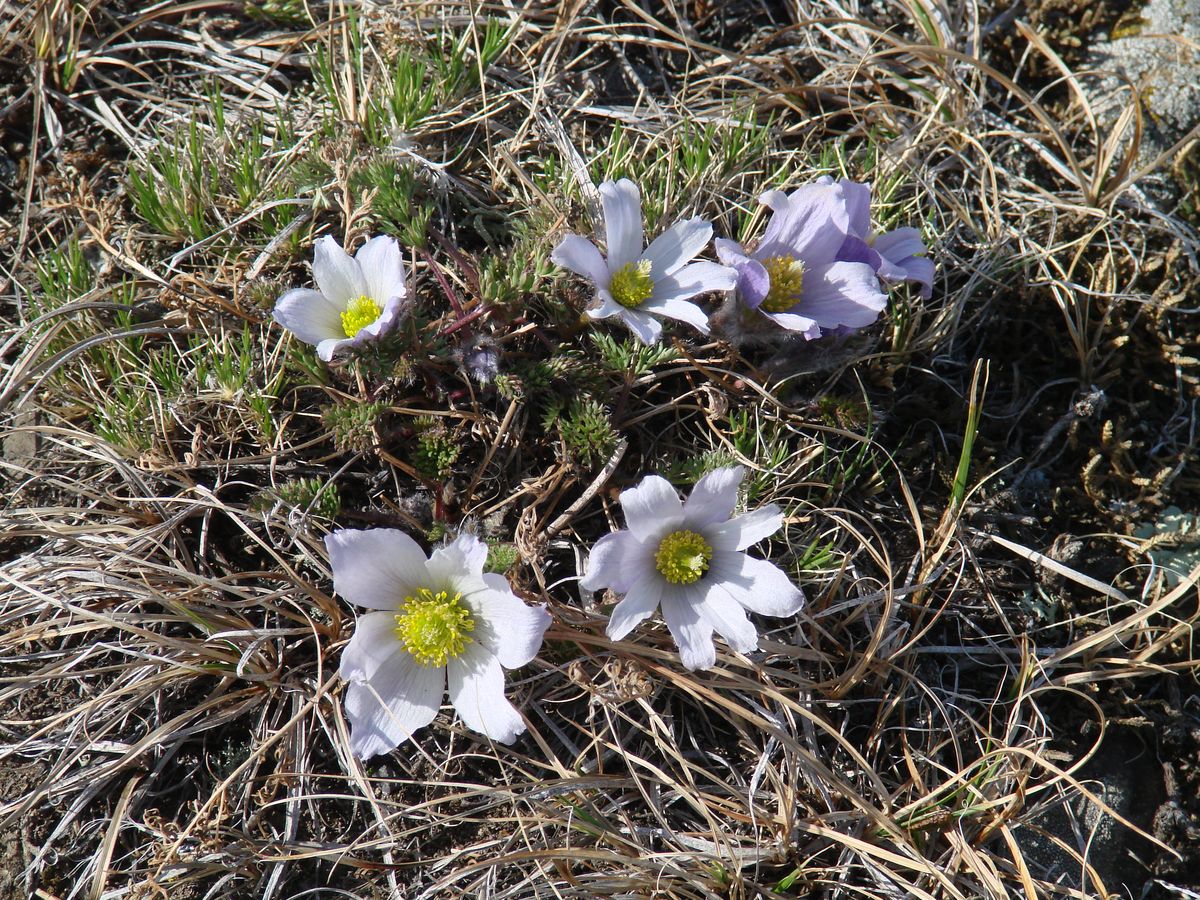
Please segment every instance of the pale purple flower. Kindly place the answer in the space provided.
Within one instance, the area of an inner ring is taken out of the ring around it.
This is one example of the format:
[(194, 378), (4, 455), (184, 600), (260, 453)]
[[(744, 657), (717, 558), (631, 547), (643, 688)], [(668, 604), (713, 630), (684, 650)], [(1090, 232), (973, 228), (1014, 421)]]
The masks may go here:
[(732, 290), (737, 278), (735, 271), (711, 261), (690, 262), (708, 245), (712, 234), (711, 224), (697, 217), (675, 224), (645, 247), (640, 196), (637, 186), (626, 178), (616, 182), (606, 181), (599, 186), (604, 211), (607, 258), (586, 238), (573, 234), (565, 236), (550, 257), (558, 265), (593, 280), (600, 303), (587, 311), (595, 319), (618, 316), (641, 342), (657, 343), (663, 328), (655, 316), (664, 316), (686, 322), (707, 335), (708, 317), (690, 298), (711, 291)]
[(849, 222), (846, 200), (841, 185), (818, 183), (801, 187), (788, 195), (781, 191), (767, 191), (759, 200), (773, 211), (764, 233), (751, 253), (733, 240), (716, 240), (718, 259), (738, 270), (737, 292), (743, 303), (787, 329), (802, 333), (809, 341), (828, 331), (862, 328), (873, 323), (887, 304), (874, 270), (865, 262), (840, 260), (837, 255), (847, 237)]
[(592, 591), (607, 588), (625, 597), (613, 609), (606, 632), (611, 639), (620, 640), (661, 605), (664, 619), (679, 648), (682, 662), (689, 669), (706, 669), (715, 665), (714, 631), (735, 651), (746, 653), (758, 648), (758, 634), (746, 611), (781, 617), (794, 615), (804, 604), (804, 595), (777, 566), (742, 551), (783, 527), (783, 513), (773, 504), (734, 518), (733, 514), (744, 470), (742, 466), (716, 469), (699, 480), (684, 503), (667, 480), (653, 474), (619, 495), (628, 528), (603, 536), (594, 546), (580, 587)]
[[(921, 285), (920, 294), (925, 300), (931, 297), (935, 268), (917, 229), (904, 226), (877, 236), (871, 227), (870, 216), (871, 184), (842, 179), (840, 183), (846, 202), (848, 222), (847, 236), (838, 253), (838, 259), (869, 264), (885, 282), (914, 282)], [(833, 184), (831, 177), (825, 176), (820, 181), (827, 184)]]
[(337, 530), (325, 538), (336, 591), (351, 602), (373, 610), (358, 617), (354, 634), (342, 655), (340, 674), (348, 683), (343, 705), (351, 726), (351, 751), (362, 760), (389, 751), (435, 718), (448, 685), (450, 699), (465, 726), (507, 744), (526, 729), (522, 717), (504, 695), (504, 669), (523, 666), (535, 657), (551, 619), (544, 606), (529, 606), (514, 595), (505, 577), (483, 572), (488, 548), (474, 536), (464, 534), (425, 557), (415, 540), (395, 529)]
[(367, 241), (352, 259), (334, 238), (326, 235), (314, 248), (313, 275), (319, 290), (300, 288), (287, 291), (278, 300), (273, 312), (275, 321), (305, 342), (316, 346), (319, 358), (328, 362), (340, 350), (378, 339), (394, 326), (400, 314), (407, 291), (401, 252), (394, 238), (379, 236)]

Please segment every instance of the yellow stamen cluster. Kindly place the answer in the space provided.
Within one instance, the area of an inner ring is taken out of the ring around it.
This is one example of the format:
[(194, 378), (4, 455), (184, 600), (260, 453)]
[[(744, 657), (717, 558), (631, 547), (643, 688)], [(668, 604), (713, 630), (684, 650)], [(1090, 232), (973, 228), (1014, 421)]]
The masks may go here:
[(636, 308), (651, 296), (653, 289), (653, 281), (650, 276), (651, 264), (649, 260), (643, 259), (626, 265), (611, 275), (609, 290), (616, 302), (627, 308)]
[(346, 309), (341, 315), (341, 322), (345, 335), (349, 338), (353, 338), (365, 327), (377, 320), (382, 313), (382, 306), (373, 299), (363, 295), (349, 302)]
[(761, 260), (768, 273), (770, 281), (769, 292), (760, 305), (765, 311), (776, 313), (785, 312), (799, 301), (803, 283), (804, 267), (802, 262), (789, 255), (781, 255)]
[(680, 530), (671, 533), (662, 539), (655, 555), (656, 568), (669, 583), (676, 584), (691, 584), (698, 580), (708, 568), (713, 552), (711, 547), (700, 534), (687, 530)]
[(473, 641), (469, 634), (474, 628), (474, 622), (469, 610), (461, 602), (461, 594), (450, 595), (445, 591), (434, 593), (427, 588), (422, 588), (413, 596), (405, 597), (401, 612), (396, 614), (395, 634), (416, 661), (423, 666), (445, 666), (448, 660), (462, 654), (467, 644)]

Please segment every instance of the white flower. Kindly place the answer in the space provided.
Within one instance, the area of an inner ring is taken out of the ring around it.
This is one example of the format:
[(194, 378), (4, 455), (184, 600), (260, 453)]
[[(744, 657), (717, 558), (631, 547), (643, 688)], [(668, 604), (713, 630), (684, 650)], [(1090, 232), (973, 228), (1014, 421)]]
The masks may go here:
[(287, 291), (278, 300), (273, 312), (274, 320), (305, 342), (316, 346), (320, 358), (327, 362), (341, 349), (377, 339), (393, 327), (400, 314), (407, 292), (401, 252), (394, 238), (382, 236), (368, 240), (352, 259), (334, 238), (326, 236), (314, 248), (313, 275), (319, 290), (301, 288)]
[(747, 653), (758, 648), (758, 634), (746, 611), (781, 617), (794, 615), (804, 604), (804, 595), (777, 566), (741, 551), (776, 532), (784, 524), (781, 510), (773, 504), (740, 516), (732, 517), (744, 471), (743, 467), (717, 469), (699, 480), (684, 504), (668, 481), (658, 476), (646, 476), (638, 486), (621, 492), (620, 501), (629, 528), (603, 536), (593, 548), (581, 588), (593, 591), (606, 588), (624, 596), (612, 612), (606, 634), (618, 641), (661, 606), (666, 623), (680, 650), (682, 662), (688, 669), (707, 669), (715, 664), (714, 630), (737, 652)]
[(349, 683), (343, 705), (351, 725), (351, 750), (363, 760), (388, 751), (434, 720), (448, 683), (450, 699), (463, 722), (471, 729), (507, 744), (526, 729), (523, 719), (504, 695), (503, 669), (520, 667), (534, 658), (551, 619), (544, 606), (528, 606), (514, 595), (504, 576), (482, 572), (488, 548), (474, 536), (464, 534), (426, 557), (412, 537), (395, 529), (337, 530), (325, 538), (336, 591), (351, 602), (375, 610), (359, 616), (353, 637), (343, 652), (339, 673)]
[(605, 215), (607, 260), (590, 240), (575, 234), (565, 236), (550, 257), (558, 265), (589, 278), (595, 283), (600, 304), (587, 312), (594, 319), (618, 316), (643, 343), (656, 343), (663, 328), (653, 315), (665, 316), (686, 322), (707, 335), (708, 317), (690, 298), (706, 292), (731, 290), (738, 280), (736, 271), (711, 261), (689, 262), (707, 246), (713, 233), (711, 224), (697, 217), (675, 224), (645, 248), (640, 197), (637, 186), (627, 178), (616, 182), (606, 181), (599, 186)]

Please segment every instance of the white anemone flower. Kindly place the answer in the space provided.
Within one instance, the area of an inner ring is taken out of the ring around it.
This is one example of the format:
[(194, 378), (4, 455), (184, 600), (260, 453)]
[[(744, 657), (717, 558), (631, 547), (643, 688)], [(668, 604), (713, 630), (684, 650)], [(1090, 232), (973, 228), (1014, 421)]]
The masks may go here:
[(339, 673), (348, 683), (344, 705), (351, 727), (351, 750), (362, 760), (389, 751), (435, 718), (448, 685), (451, 703), (466, 726), (494, 740), (510, 744), (526, 727), (522, 717), (504, 695), (504, 670), (526, 665), (537, 653), (551, 618), (543, 606), (529, 606), (514, 595), (505, 577), (483, 572), (488, 548), (474, 536), (464, 534), (426, 556), (409, 535), (395, 529), (337, 530), (325, 538), (336, 591), (350, 602), (374, 610), (358, 617), (355, 632), (343, 653)]
[(684, 503), (667, 480), (653, 474), (619, 496), (629, 529), (606, 534), (594, 545), (581, 586), (590, 592), (606, 588), (625, 597), (613, 608), (606, 634), (618, 641), (661, 606), (664, 619), (679, 648), (682, 662), (689, 669), (706, 669), (715, 665), (714, 631), (734, 650), (745, 654), (758, 648), (758, 634), (746, 611), (778, 617), (792, 616), (804, 605), (804, 595), (777, 566), (742, 551), (779, 530), (783, 523), (782, 511), (773, 504), (739, 516), (733, 517), (743, 467), (716, 469), (699, 480)]
[(368, 240), (352, 259), (334, 238), (326, 235), (314, 248), (313, 276), (319, 290), (303, 288), (289, 290), (279, 298), (273, 311), (274, 320), (303, 341), (316, 346), (319, 358), (328, 363), (339, 350), (378, 339), (394, 326), (400, 314), (407, 291), (401, 250), (393, 238), (381, 236)]
[(645, 247), (640, 196), (637, 186), (628, 179), (605, 182), (599, 186), (604, 211), (607, 259), (589, 239), (573, 234), (565, 236), (550, 257), (558, 265), (593, 280), (600, 303), (587, 312), (594, 319), (618, 316), (642, 343), (657, 343), (663, 329), (655, 315), (684, 321), (706, 335), (709, 330), (707, 314), (688, 299), (707, 292), (732, 290), (738, 281), (735, 270), (711, 261), (690, 262), (711, 242), (712, 224), (698, 217), (677, 223)]

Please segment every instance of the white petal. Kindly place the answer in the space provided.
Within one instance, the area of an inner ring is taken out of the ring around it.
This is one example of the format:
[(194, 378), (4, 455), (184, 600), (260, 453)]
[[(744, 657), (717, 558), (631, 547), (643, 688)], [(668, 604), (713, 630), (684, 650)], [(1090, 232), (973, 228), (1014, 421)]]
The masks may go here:
[(686, 266), (672, 274), (656, 281), (654, 285), (651, 300), (642, 305), (642, 309), (653, 310), (652, 302), (673, 299), (684, 299), (708, 292), (732, 290), (738, 283), (738, 271), (730, 267), (707, 261), (700, 261)]
[(599, 186), (604, 210), (608, 259), (608, 266), (611, 271), (616, 271), (640, 258), (643, 248), (643, 229), (640, 196), (637, 186), (627, 178), (616, 182), (606, 181)]
[(307, 344), (317, 345), (328, 339), (344, 339), (346, 335), (341, 320), (341, 311), (333, 306), (320, 292), (309, 289), (294, 289), (286, 292), (278, 300), (272, 313), (274, 320)]
[(733, 650), (742, 653), (748, 653), (758, 649), (758, 634), (756, 628), (747, 617), (745, 609), (726, 588), (720, 581), (705, 579), (703, 583), (707, 585), (704, 595), (697, 608), (701, 616), (726, 642)]
[(802, 592), (781, 569), (769, 562), (751, 557), (744, 553), (718, 552), (714, 554), (705, 577), (715, 582), (720, 582), (736, 601), (751, 611), (765, 615), (784, 617), (793, 615), (803, 607), (805, 600)]
[(471, 609), (477, 622), (472, 637), (489, 649), (504, 667), (512, 669), (525, 665), (535, 657), (542, 644), (544, 634), (551, 622), (551, 617), (544, 604), (530, 606), (513, 594), (509, 583), (502, 575), (485, 572), (483, 579), (487, 586), (485, 590), (464, 596), (464, 601)]
[(396, 615), (388, 610), (363, 614), (357, 618), (353, 636), (343, 651), (338, 674), (345, 680), (369, 680), (375, 673), (402, 645), (396, 634)]
[(697, 305), (686, 300), (669, 298), (665, 299), (653, 298), (644, 302), (638, 309), (686, 322), (705, 334), (709, 333), (708, 317)]
[(474, 535), (467, 533), (460, 533), (452, 542), (436, 549), (431, 553), (427, 567), (431, 581), (429, 587), (435, 591), (451, 585), (459, 578), (466, 575), (481, 576), (487, 557), (487, 546)]
[(645, 344), (654, 344), (658, 342), (661, 336), (662, 326), (658, 321), (648, 314), (635, 310), (621, 307), (617, 314), (638, 340)]
[(343, 338), (339, 339), (331, 338), (326, 340), (322, 340), (317, 346), (318, 357), (325, 362), (331, 361), (336, 354), (341, 350), (350, 347), (354, 345), (354, 340), (350, 338)]
[(783, 514), (778, 506), (771, 504), (722, 523), (709, 530), (708, 535), (714, 550), (741, 551), (775, 533), (783, 526)]
[(327, 236), (316, 244), (314, 251), (313, 276), (322, 294), (332, 303), (340, 309), (345, 309), (349, 302), (365, 294), (367, 286), (358, 263), (350, 257), (334, 238)]
[(463, 654), (449, 661), (447, 668), (450, 699), (464, 724), (473, 730), (501, 743), (510, 743), (525, 730), (525, 724), (520, 715), (504, 695), (505, 680), (500, 662), (491, 652), (476, 642), (467, 646)]
[(666, 582), (655, 569), (642, 574), (626, 595), (613, 609), (606, 631), (607, 636), (614, 641), (623, 639), (631, 630), (652, 614), (659, 605)]
[(594, 319), (608, 318), (615, 315), (619, 316), (626, 308), (618, 304), (606, 288), (599, 288), (597, 292), (597, 297), (601, 302), (597, 305), (586, 310), (588, 316)]
[(358, 333), (353, 340), (356, 345), (367, 343), (390, 331), (398, 320), (405, 303), (403, 294), (396, 294), (383, 302), (381, 312), (375, 321), (363, 327)]
[(344, 699), (344, 708), (351, 727), (350, 747), (353, 753), (364, 760), (393, 749), (420, 728), (430, 723), (437, 713), (445, 686), (445, 669), (420, 665), (404, 649), (399, 649), (376, 670), (370, 681), (353, 680), (348, 684)]
[(393, 298), (404, 297), (407, 292), (401, 251), (395, 239), (387, 236), (379, 236), (367, 241), (357, 252), (355, 257), (367, 287), (366, 294), (380, 304), (384, 305)]
[(648, 475), (636, 486), (622, 491), (619, 498), (629, 530), (640, 541), (655, 539), (681, 525), (684, 517), (682, 504), (677, 493), (668, 481), (658, 475)]
[(781, 255), (791, 255), (802, 259), (807, 266), (824, 265), (833, 260), (845, 237), (847, 224), (844, 201), (840, 186), (815, 184), (805, 186), (782, 198), (779, 191), (769, 192), (759, 199), (775, 211), (754, 254), (759, 259)]
[(599, 287), (607, 289), (610, 279), (609, 269), (600, 252), (592, 242), (581, 236), (568, 233), (551, 253), (551, 260), (557, 265), (589, 278)]
[(648, 246), (642, 256), (651, 262), (651, 277), (656, 280), (671, 274), (682, 267), (700, 253), (710, 241), (713, 229), (710, 223), (698, 217), (675, 224), (660, 235)]
[(700, 615), (697, 605), (703, 596), (702, 589), (695, 586), (668, 586), (663, 592), (661, 602), (664, 619), (680, 651), (681, 663), (690, 670), (711, 668), (715, 664), (716, 656), (712, 638), (712, 625)]
[(619, 594), (626, 594), (638, 577), (652, 566), (653, 548), (637, 540), (629, 530), (622, 530), (604, 535), (593, 546), (589, 556), (586, 573), (579, 583), (581, 588), (588, 591), (596, 591), (607, 588)]
[(801, 333), (808, 340), (815, 340), (821, 336), (820, 327), (816, 320), (806, 316), (790, 313), (771, 313), (763, 311), (764, 314), (785, 329)]
[(399, 530), (382, 528), (363, 530), (345, 529), (332, 532), (324, 538), (332, 570), (335, 591), (351, 603), (370, 608), (384, 610), (398, 609), (406, 596), (410, 596), (423, 587), (428, 587), (429, 577), (424, 553), (412, 538)]
[(697, 481), (683, 507), (685, 519), (684, 526), (691, 529), (704, 528), (726, 522), (732, 516), (737, 500), (739, 487), (745, 472), (743, 466), (722, 467), (707, 474)]

